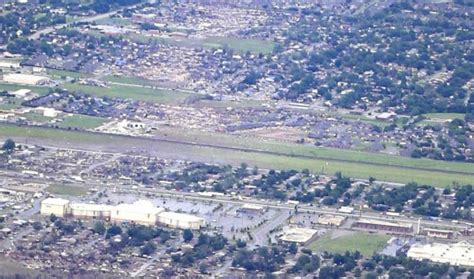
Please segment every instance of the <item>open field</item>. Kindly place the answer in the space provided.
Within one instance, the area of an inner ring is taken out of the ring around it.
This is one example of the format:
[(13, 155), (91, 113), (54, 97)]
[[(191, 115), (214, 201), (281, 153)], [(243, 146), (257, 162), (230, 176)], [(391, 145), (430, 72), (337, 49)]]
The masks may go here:
[(63, 120), (63, 121), (58, 124), (59, 127), (64, 128), (74, 128), (91, 129), (96, 128), (107, 122), (107, 119), (99, 117), (96, 117), (84, 115), (67, 115)]
[(463, 120), (465, 116), (465, 114), (461, 113), (427, 113), (429, 114), (424, 114), (422, 115), (431, 120), (437, 120), (450, 121), (457, 118)]
[(120, 83), (134, 85), (146, 86), (150, 86), (154, 85), (154, 82), (150, 80), (147, 80), (136, 77), (122, 76), (117, 76), (111, 75), (113, 76), (107, 76), (103, 78), (102, 79), (102, 80), (110, 82)]
[(40, 94), (46, 94), (48, 93), (50, 89), (49, 87), (37, 86), (22, 85), (16, 84), (12, 84), (1, 82), (0, 83), (0, 91), (6, 90), (7, 91), (15, 91), (21, 89), (29, 89), (34, 92)]
[[(358, 178), (367, 178), (371, 176), (379, 180), (405, 183), (413, 181), (443, 187), (451, 185), (454, 181), (463, 184), (473, 183), (474, 179), (474, 171), (470, 164), (463, 164), (428, 160), (423, 162), (431, 168), (427, 169), (412, 167), (419, 160), (386, 155), (386, 160), (379, 159), (381, 163), (367, 161), (363, 162), (348, 160), (352, 158), (359, 160), (370, 158), (362, 152), (349, 153), (345, 158), (345, 153), (338, 150), (331, 150), (333, 155), (337, 154), (346, 160), (339, 160), (335, 158), (321, 158), (288, 153), (245, 148), (229, 145), (205, 144), (166, 139), (135, 138), (124, 136), (73, 131), (47, 128), (18, 126), (5, 124), (0, 124), (0, 138), (4, 139), (10, 137), (18, 141), (61, 148), (67, 148), (106, 152), (144, 154), (170, 159), (191, 160), (213, 163), (238, 165), (242, 162), (268, 169), (308, 169), (315, 173), (333, 174), (338, 171), (342, 171), (346, 175)], [(405, 164), (401, 166), (387, 165), (391, 158)], [(301, 146), (304, 148), (311, 148), (319, 151), (318, 148)], [(329, 152), (329, 149), (322, 152)], [(358, 153), (361, 158), (357, 157)]]
[(204, 46), (219, 48), (227, 47), (231, 48), (240, 52), (245, 52), (249, 51), (252, 53), (260, 53), (267, 54), (272, 52), (274, 47), (274, 42), (257, 39), (248, 39), (225, 37), (209, 37), (204, 40)]
[(290, 156), (303, 156), (317, 159), (334, 160), (346, 160), (355, 162), (411, 168), (420, 168), (443, 171), (454, 172), (465, 172), (474, 175), (474, 169), (471, 163), (466, 163), (450, 162), (425, 159), (415, 159), (378, 153), (374, 153), (352, 150), (346, 150), (288, 143), (271, 140), (265, 140), (251, 137), (245, 138), (222, 133), (208, 133), (195, 130), (161, 127), (159, 133), (162, 135), (166, 135), (166, 139), (180, 141), (190, 141), (198, 143), (203, 143), (242, 148), (272, 152), (284, 153)]
[(51, 185), (46, 188), (45, 190), (52, 194), (64, 195), (69, 196), (81, 196), (87, 194), (87, 189), (83, 187), (60, 185), (54, 184), (56, 185)]
[(92, 76), (92, 75), (85, 73), (78, 72), (74, 71), (58, 70), (54, 69), (48, 69), (47, 72), (50, 76), (62, 78), (60, 77), (84, 78), (87, 78)]
[(100, 97), (113, 97), (143, 101), (161, 103), (179, 103), (185, 100), (188, 94), (181, 91), (148, 88), (136, 86), (116, 85), (112, 85), (106, 88), (93, 86), (82, 85), (74, 83), (65, 83), (63, 88), (73, 91), (81, 92)]
[(361, 233), (357, 232), (346, 235), (332, 237), (332, 233), (329, 233), (317, 240), (310, 244), (311, 250), (319, 252), (325, 251), (329, 252), (338, 253), (344, 253), (345, 251), (349, 251), (353, 252), (358, 251), (363, 255), (367, 257), (372, 256), (374, 252), (381, 250), (390, 238), (390, 236), (377, 234)]
[[(207, 48), (209, 49), (230, 48), (242, 53), (249, 52), (257, 54), (260, 53), (267, 54), (272, 52), (274, 47), (274, 42), (258, 39), (239, 38), (227, 37), (210, 37), (202, 39), (196, 38), (177, 38), (161, 36), (159, 37), (153, 37), (135, 33), (133, 34), (127, 34), (128, 37), (136, 42), (145, 43), (153, 42), (159, 44), (172, 45), (193, 48)], [(105, 36), (96, 30), (89, 30), (87, 33), (99, 37)]]

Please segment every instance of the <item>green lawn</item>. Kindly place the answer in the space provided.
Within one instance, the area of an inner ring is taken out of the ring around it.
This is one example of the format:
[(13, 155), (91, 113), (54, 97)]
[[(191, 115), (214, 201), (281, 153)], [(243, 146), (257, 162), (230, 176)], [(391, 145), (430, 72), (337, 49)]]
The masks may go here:
[(52, 194), (64, 195), (69, 196), (81, 196), (87, 194), (87, 188), (85, 187), (70, 186), (60, 185), (54, 184), (56, 185), (51, 185), (46, 188), (46, 191)]
[(18, 98), (7, 98), (1, 102), (0, 103), (0, 110), (8, 110), (15, 109), (19, 107), (21, 107), (22, 100)]
[(310, 249), (316, 252), (321, 252), (325, 251), (335, 253), (344, 253), (345, 251), (349, 251), (353, 252), (358, 251), (363, 255), (367, 257), (372, 256), (374, 252), (380, 251), (385, 245), (390, 238), (390, 236), (377, 234), (361, 233), (357, 233), (352, 233), (349, 235), (345, 235), (332, 239), (332, 235), (333, 234), (329, 233), (317, 240), (310, 244)]
[(81, 92), (100, 97), (104, 97), (104, 96), (121, 98), (126, 99), (131, 99), (141, 101), (160, 103), (176, 104), (185, 100), (188, 94), (181, 91), (155, 89), (135, 86), (117, 85), (111, 85), (107, 88), (92, 86), (82, 85), (75, 83), (66, 83), (63, 88), (73, 91)]
[(50, 89), (49, 87), (35, 86), (21, 85), (13, 84), (9, 84), (1, 82), (0, 83), (0, 91), (6, 90), (7, 91), (15, 91), (21, 89), (29, 89), (34, 92), (39, 94), (43, 95), (48, 93)]
[(72, 71), (60, 70), (52, 69), (48, 69), (47, 73), (51, 76), (60, 78), (64, 76), (64, 77), (79, 78), (88, 78), (93, 76), (90, 74), (80, 72)]
[(209, 37), (204, 40), (204, 46), (207, 46), (211, 48), (220, 48), (227, 47), (231, 48), (240, 52), (245, 52), (249, 51), (253, 53), (260, 53), (267, 54), (272, 52), (275, 44), (273, 42), (259, 39), (248, 39), (225, 37)]
[[(239, 38), (229, 37), (210, 37), (203, 39), (193, 38), (159, 37), (152, 37), (141, 34), (127, 34), (126, 36), (132, 40), (142, 43), (147, 43), (152, 42), (160, 44), (175, 45), (184, 47), (197, 48), (201, 47), (210, 49), (215, 48), (217, 49), (226, 47), (231, 48), (239, 52), (245, 52), (249, 51), (256, 54), (260, 53), (267, 54), (272, 52), (275, 44), (275, 42), (258, 39)], [(94, 36), (100, 37), (104, 35), (94, 29), (87, 32)]]
[[(292, 153), (279, 155), (250, 151), (243, 151), (214, 147), (206, 147), (187, 144), (154, 141), (144, 138), (133, 138), (116, 135), (94, 134), (75, 131), (71, 131), (34, 127), (21, 127), (4, 124), (0, 124), (0, 135), (3, 139), (11, 137), (19, 141), (27, 139), (30, 141), (37, 140), (39, 144), (47, 144), (56, 146), (77, 148), (80, 146), (86, 149), (119, 152), (139, 147), (154, 155), (167, 158), (202, 161), (212, 163), (229, 164), (238, 165), (242, 162), (268, 169), (292, 169), (301, 170), (306, 168), (315, 173), (333, 174), (338, 171), (342, 171), (347, 176), (358, 178), (365, 178), (374, 177), (378, 180), (406, 183), (413, 181), (441, 187), (451, 186), (454, 181), (464, 185), (474, 182), (474, 171), (471, 164), (465, 164), (437, 161), (421, 161), (431, 167), (448, 168), (456, 170), (466, 170), (466, 174), (443, 172), (436, 170), (430, 170), (407, 168), (377, 164), (378, 160), (385, 163), (398, 160), (405, 165), (417, 165), (418, 160), (387, 155), (385, 161), (377, 157), (374, 163), (360, 163), (356, 161), (335, 161), (329, 157), (324, 159), (316, 158), (307, 158), (291, 156)], [(330, 155), (357, 159), (355, 160), (371, 159), (367, 154), (362, 152), (346, 153), (340, 150), (321, 150)], [(231, 146), (229, 139), (224, 139), (214, 136), (213, 142), (224, 140), (227, 146)], [(311, 148), (315, 151), (319, 148), (302, 146), (299, 148)], [(189, 141), (196, 141), (190, 134)], [(241, 144), (250, 141), (240, 139)], [(169, 133), (169, 138), (176, 136)], [(236, 145), (239, 139), (235, 138)]]
[(28, 121), (40, 123), (46, 123), (50, 122), (53, 118), (44, 116), (44, 115), (37, 113), (31, 112), (29, 112), (22, 115), (22, 116), (26, 118)]
[(73, 115), (69, 116), (69, 115), (64, 117), (63, 121), (58, 124), (59, 127), (64, 128), (73, 128), (92, 129), (96, 128), (107, 122), (107, 119), (99, 117), (96, 117), (84, 115)]
[(463, 120), (465, 116), (465, 114), (461, 113), (427, 113), (429, 114), (424, 114), (422, 115), (431, 120), (442, 120), (446, 121), (456, 119), (461, 119)]
[(150, 86), (154, 84), (153, 81), (149, 80), (142, 79), (138, 77), (118, 76), (108, 76), (102, 79), (105, 81), (107, 81), (111, 82), (128, 84), (133, 85), (137, 85)]

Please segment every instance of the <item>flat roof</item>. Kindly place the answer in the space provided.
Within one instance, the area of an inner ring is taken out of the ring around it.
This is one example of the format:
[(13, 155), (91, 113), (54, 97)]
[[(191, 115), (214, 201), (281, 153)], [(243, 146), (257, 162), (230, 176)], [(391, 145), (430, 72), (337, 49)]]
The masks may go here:
[(289, 242), (304, 243), (308, 242), (317, 232), (317, 230), (312, 229), (308, 228), (294, 227), (284, 227), (282, 236), (280, 236), (280, 240)]
[(410, 247), (407, 253), (407, 257), (418, 259), (427, 259), (434, 262), (449, 263), (453, 265), (470, 266), (474, 266), (474, 246), (466, 241), (463, 241), (453, 244), (433, 243), (424, 245), (420, 244), (416, 244)]
[(355, 222), (357, 223), (361, 223), (368, 224), (385, 226), (396, 227), (412, 228), (414, 226), (411, 224), (407, 224), (390, 222), (386, 221), (379, 220), (365, 219), (360, 219)]
[(252, 204), (244, 204), (240, 207), (243, 209), (247, 209), (260, 210), (264, 209), (264, 206), (260, 205)]
[(59, 198), (47, 198), (40, 203), (42, 204), (51, 205), (55, 205), (62, 206), (66, 205), (70, 203), (70, 201), (65, 199)]
[(199, 222), (204, 221), (204, 219), (193, 215), (183, 213), (179, 213), (175, 212), (166, 211), (158, 214), (158, 218), (165, 218), (183, 221), (194, 222)]
[(101, 204), (85, 203), (71, 203), (70, 206), (71, 209), (78, 210), (82, 210), (101, 211), (110, 211), (114, 209), (114, 206)]
[(161, 208), (155, 207), (150, 201), (144, 200), (139, 200), (131, 204), (129, 204), (123, 203), (116, 206), (113, 209), (117, 211), (123, 211), (131, 213), (149, 213), (156, 214), (163, 211), (163, 209)]

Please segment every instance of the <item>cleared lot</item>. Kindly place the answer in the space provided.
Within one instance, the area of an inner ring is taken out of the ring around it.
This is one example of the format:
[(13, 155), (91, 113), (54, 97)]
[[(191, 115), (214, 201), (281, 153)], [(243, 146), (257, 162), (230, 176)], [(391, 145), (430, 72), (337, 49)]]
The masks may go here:
[[(308, 169), (312, 172), (330, 174), (341, 171), (346, 175), (359, 178), (375, 177), (379, 180), (405, 183), (413, 181), (443, 187), (450, 185), (454, 182), (462, 184), (468, 184), (474, 181), (471, 164), (451, 164), (447, 162), (439, 162), (445, 164), (438, 166), (434, 160), (430, 169), (411, 167), (410, 163), (416, 165), (418, 160), (393, 156), (388, 156), (386, 162), (390, 162), (391, 157), (395, 160), (408, 160), (406, 165), (393, 166), (388, 164), (366, 161), (352, 161), (350, 156), (345, 160), (322, 158), (300, 155), (294, 152), (277, 152), (223, 145), (207, 144), (164, 139), (137, 138), (124, 136), (35, 127), (18, 126), (5, 124), (0, 124), (0, 137), (4, 139), (10, 137), (20, 142), (65, 148), (81, 149), (95, 151), (123, 153), (146, 154), (163, 158), (200, 161), (212, 163), (229, 164), (237, 165), (243, 162), (263, 168), (288, 169)], [(360, 160), (364, 158), (361, 152), (361, 158), (354, 157)], [(425, 165), (430, 161), (423, 161)]]

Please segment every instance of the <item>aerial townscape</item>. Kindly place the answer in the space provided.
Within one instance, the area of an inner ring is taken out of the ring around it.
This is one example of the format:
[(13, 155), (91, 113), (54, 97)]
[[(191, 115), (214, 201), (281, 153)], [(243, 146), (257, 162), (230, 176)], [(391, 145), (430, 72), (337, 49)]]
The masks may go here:
[(473, 279), (474, 271), (474, 0), (0, 0), (0, 279), (59, 278), (251, 278)]

